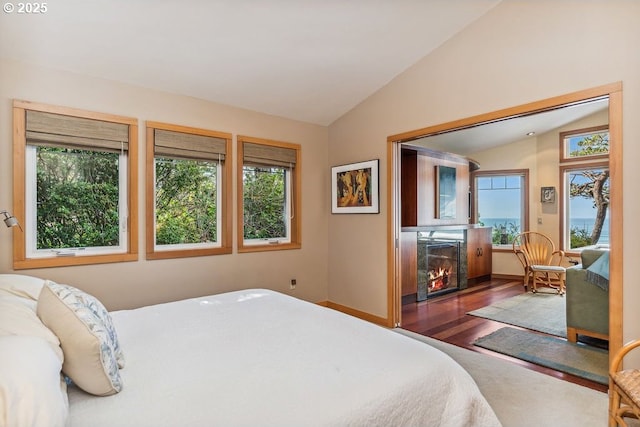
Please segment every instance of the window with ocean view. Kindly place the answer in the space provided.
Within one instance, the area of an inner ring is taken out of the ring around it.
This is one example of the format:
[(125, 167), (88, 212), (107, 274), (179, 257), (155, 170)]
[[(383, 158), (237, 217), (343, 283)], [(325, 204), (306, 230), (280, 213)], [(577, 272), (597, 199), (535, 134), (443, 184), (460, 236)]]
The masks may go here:
[(563, 178), (563, 220), (561, 224), (563, 229), (564, 250), (576, 250), (595, 245), (609, 245), (609, 221), (608, 217), (610, 188), (609, 183), (608, 155), (609, 151), (609, 135), (607, 125), (560, 133), (560, 142), (562, 147), (560, 171)]
[(579, 249), (587, 246), (609, 244), (609, 224), (608, 215), (609, 193), (609, 169), (602, 168), (593, 168), (569, 169), (564, 171), (566, 194), (565, 207), (566, 205), (565, 223), (568, 233), (564, 233), (568, 249)]
[(490, 171), (476, 172), (474, 177), (475, 205), (475, 214), (476, 222), (483, 225), (492, 227), (492, 241), (494, 245), (511, 245), (514, 239), (520, 232), (528, 230), (528, 218), (526, 206), (526, 194), (528, 194), (528, 170), (514, 170), (512, 171)]

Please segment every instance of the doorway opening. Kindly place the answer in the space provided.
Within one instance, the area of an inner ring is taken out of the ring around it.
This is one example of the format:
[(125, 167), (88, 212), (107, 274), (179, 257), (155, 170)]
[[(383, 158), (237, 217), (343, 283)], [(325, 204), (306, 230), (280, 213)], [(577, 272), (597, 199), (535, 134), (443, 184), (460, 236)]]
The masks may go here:
[[(575, 111), (577, 107), (601, 100), (608, 100), (607, 112), (610, 137), (609, 169), (611, 186), (610, 199), (610, 209), (611, 227), (609, 239), (611, 252), (609, 302), (609, 345), (610, 355), (615, 353), (622, 345), (622, 202), (621, 191), (622, 185), (621, 102), (622, 90), (620, 82), (604, 86), (531, 103), (520, 106), (416, 130), (388, 137), (388, 168), (389, 172), (388, 199), (389, 261), (389, 288), (390, 302), (389, 313), (394, 325), (402, 326), (402, 264), (405, 258), (402, 253), (402, 229), (401, 218), (403, 214), (401, 203), (401, 150), (403, 146), (429, 143), (429, 149), (457, 153), (455, 148), (465, 140), (459, 136), (468, 132), (504, 128), (520, 119), (531, 118), (539, 118), (552, 113)], [(498, 249), (494, 256), (508, 258), (510, 253)], [(543, 184), (532, 184), (532, 195)], [(502, 134), (496, 131), (493, 135), (494, 141), (500, 139)], [(555, 180), (559, 179), (559, 173), (556, 165)], [(538, 217), (536, 209), (528, 207)], [(469, 211), (474, 208), (470, 200)], [(554, 234), (560, 234), (557, 228)]]

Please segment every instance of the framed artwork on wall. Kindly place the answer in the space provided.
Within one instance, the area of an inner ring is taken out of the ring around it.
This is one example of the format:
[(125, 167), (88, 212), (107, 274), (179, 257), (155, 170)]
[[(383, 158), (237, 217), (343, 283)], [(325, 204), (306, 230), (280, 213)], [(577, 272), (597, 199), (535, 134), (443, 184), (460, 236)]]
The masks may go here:
[(435, 218), (442, 219), (456, 219), (456, 168), (447, 166), (435, 165)]
[(556, 194), (555, 187), (542, 187), (541, 190), (541, 202), (544, 203), (554, 203), (555, 201)]
[(332, 167), (331, 171), (332, 189), (332, 213), (379, 213), (379, 159)]

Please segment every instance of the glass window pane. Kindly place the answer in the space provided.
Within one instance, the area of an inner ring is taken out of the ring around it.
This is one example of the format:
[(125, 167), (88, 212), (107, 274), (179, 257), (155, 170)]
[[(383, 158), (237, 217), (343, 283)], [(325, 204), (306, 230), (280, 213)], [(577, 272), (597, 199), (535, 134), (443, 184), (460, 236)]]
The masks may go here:
[(607, 169), (584, 169), (571, 171), (566, 173), (568, 192), (566, 224), (567, 222), (569, 230), (569, 249), (577, 249), (597, 244), (609, 244), (609, 236), (608, 202), (609, 198), (609, 174)]
[(479, 190), (491, 189), (492, 188), (491, 183), (491, 177), (477, 177), (476, 180), (476, 185)]
[(573, 135), (565, 138), (565, 145), (566, 155), (568, 158), (572, 158), (599, 155), (605, 155), (609, 153), (609, 134), (607, 130), (602, 132), (598, 132)]
[(522, 178), (519, 176), (507, 176), (505, 177), (506, 183), (506, 188), (513, 189), (517, 189), (521, 188), (521, 184)]
[(243, 170), (243, 195), (244, 217), (244, 239), (283, 239), (288, 237), (287, 222), (287, 173), (285, 168), (275, 167), (257, 167), (244, 165)]
[(163, 158), (156, 158), (155, 165), (156, 187), (155, 200), (156, 240), (157, 245), (195, 244), (200, 243), (213, 243), (219, 241), (218, 237), (217, 174), (218, 166), (216, 162)]
[[(485, 226), (489, 226), (493, 227), (493, 244), (511, 244), (515, 236), (521, 232), (524, 223), (523, 200), (523, 191), (521, 183), (522, 179), (522, 175), (503, 175), (501, 176), (494, 176), (490, 178), (494, 185), (490, 188), (480, 188), (478, 185), (477, 196), (477, 209), (478, 221)], [(475, 180), (477, 184), (483, 178), (478, 176)]]
[(36, 249), (57, 249), (120, 246), (119, 213), (119, 154), (49, 147), (36, 147), (36, 210), (37, 226)]
[(492, 188), (495, 189), (502, 189), (506, 188), (506, 178), (503, 176), (494, 176), (491, 178), (492, 182)]

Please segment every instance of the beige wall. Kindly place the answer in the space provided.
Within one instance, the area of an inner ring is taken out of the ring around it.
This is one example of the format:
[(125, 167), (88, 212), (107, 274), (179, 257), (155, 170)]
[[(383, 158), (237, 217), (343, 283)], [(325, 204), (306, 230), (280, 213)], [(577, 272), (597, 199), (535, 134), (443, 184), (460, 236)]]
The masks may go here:
[(640, 57), (636, 46), (640, 36), (637, 18), (640, 14), (640, 2), (620, 0), (598, 1), (556, 0), (520, 1), (505, 0), (481, 18), (330, 126), (329, 131), (329, 164), (339, 164), (373, 158), (381, 158), (381, 214), (364, 216), (332, 216), (329, 221), (329, 297), (331, 301), (385, 317), (387, 312), (387, 229), (386, 140), (387, 136), (619, 81), (623, 82), (624, 199), (625, 235), (624, 260), (624, 338), (640, 337), (640, 316), (632, 305), (640, 299), (640, 287), (636, 286), (633, 263), (640, 255), (632, 236), (640, 236), (640, 223), (633, 220), (640, 209), (640, 201), (635, 195), (636, 160), (640, 157), (640, 122), (635, 118), (640, 116)]
[[(202, 101), (194, 98), (174, 95), (83, 76), (9, 62), (0, 62), (0, 208), (12, 209), (12, 99), (19, 99), (139, 118), (140, 153), (144, 153), (144, 120), (151, 120), (210, 129), (233, 133), (235, 155), (235, 135), (240, 134), (298, 143), (302, 145), (302, 202), (303, 206), (302, 249), (166, 260), (145, 261), (144, 226), (144, 154), (139, 159), (139, 188), (140, 260), (136, 262), (17, 271), (23, 274), (29, 274), (77, 286), (97, 296), (110, 310), (135, 307), (148, 304), (250, 287), (262, 287), (289, 293), (309, 301), (323, 301), (327, 299), (327, 248), (329, 199), (327, 147), (327, 128), (256, 113)], [(11, 231), (3, 227), (0, 231), (0, 273), (12, 273)], [(297, 290), (289, 291), (290, 278), (297, 278)]]
[[(540, 187), (553, 186), (558, 192), (560, 188), (559, 161), (559, 151), (560, 147), (559, 136), (560, 132), (608, 124), (608, 111), (604, 110), (595, 114), (540, 135), (509, 144), (474, 153), (470, 156), (479, 163), (482, 170), (529, 169), (529, 206), (530, 230), (541, 232), (551, 237), (558, 248), (560, 247), (559, 222), (559, 203), (556, 197), (556, 203), (550, 204), (544, 204), (540, 202)], [(512, 252), (493, 252), (493, 273), (507, 275), (522, 275), (522, 266)], [(565, 265), (570, 266), (567, 259)], [(540, 218), (542, 223), (537, 223)]]

